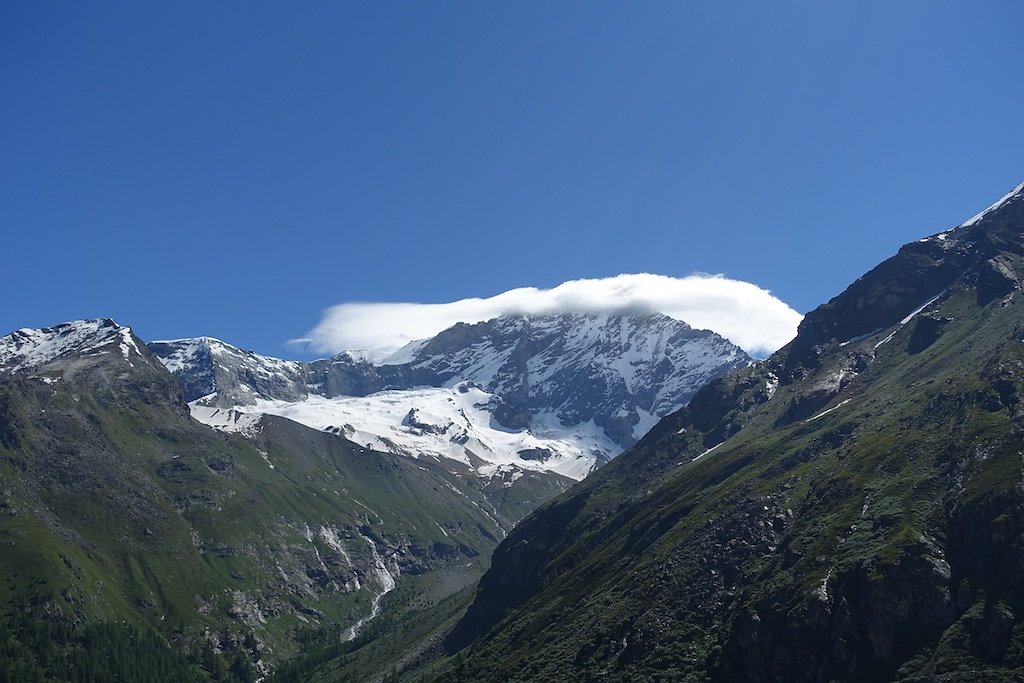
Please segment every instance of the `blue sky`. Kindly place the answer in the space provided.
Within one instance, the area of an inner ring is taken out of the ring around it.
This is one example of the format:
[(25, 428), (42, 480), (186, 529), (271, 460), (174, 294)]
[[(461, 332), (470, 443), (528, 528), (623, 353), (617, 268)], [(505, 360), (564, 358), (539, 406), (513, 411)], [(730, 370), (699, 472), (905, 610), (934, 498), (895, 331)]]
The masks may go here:
[(98, 3), (12, 1), (0, 4), (0, 214), (4, 287), (0, 332), (86, 317), (112, 315), (146, 339), (209, 335), (272, 355), (297, 355), (285, 342), (315, 327), (324, 309), (345, 302), (442, 302), (625, 273), (719, 273), (764, 287), (802, 313), (823, 303), (902, 244), (964, 221), (1024, 179), (1021, 127), (1024, 5), (1018, 2), (712, 2)]

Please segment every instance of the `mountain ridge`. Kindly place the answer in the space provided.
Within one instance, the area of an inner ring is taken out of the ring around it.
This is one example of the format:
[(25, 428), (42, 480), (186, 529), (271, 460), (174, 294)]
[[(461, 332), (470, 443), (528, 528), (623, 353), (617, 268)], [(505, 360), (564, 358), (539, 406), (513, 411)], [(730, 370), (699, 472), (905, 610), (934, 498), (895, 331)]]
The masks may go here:
[(528, 517), (499, 546), (469, 611), (445, 642), (448, 653), (462, 652), (440, 668), (447, 680), (636, 680), (646, 677), (674, 680), (961, 680), (965, 674), (1000, 681), (1024, 671), (1019, 616), (1024, 605), (1018, 535), (1024, 531), (1024, 492), (1018, 447), (1024, 425), (1020, 410), (1024, 379), (1024, 304), (1019, 295), (1024, 264), (1024, 198), (1019, 187), (975, 220), (908, 245), (803, 319), (797, 338), (764, 362), (714, 380), (618, 459)]
[[(473, 466), (479, 460), (537, 470), (550, 469), (579, 479), (632, 443), (656, 422), (658, 417), (684, 404), (701, 384), (729, 368), (751, 363), (749, 356), (723, 338), (654, 312), (635, 312), (629, 315), (593, 313), (503, 316), (473, 325), (460, 323), (430, 339), (410, 344), (378, 365), (343, 354), (311, 362), (283, 361), (243, 351), (209, 338), (153, 342), (149, 346), (180, 380), (196, 416), (224, 428), (232, 428), (215, 409), (243, 412), (269, 411), (320, 428), (355, 434), (375, 448), (400, 453), (427, 452), (436, 458), (452, 458)], [(463, 435), (447, 432), (447, 426), (481, 407), (490, 416), (470, 419), (473, 444), (467, 444)], [(404, 415), (418, 404), (437, 417), (437, 423), (411, 431)], [(478, 388), (483, 394), (461, 414), (450, 414), (447, 407)], [(418, 402), (396, 413), (394, 406), (400, 391), (419, 391)], [(507, 431), (524, 433), (518, 445), (502, 446)]]
[[(421, 617), (471, 584), (486, 564), (490, 549), (522, 515), (567, 485), (568, 480), (526, 472), (506, 485), (454, 474), (438, 465), (371, 451), (340, 437), (269, 415), (244, 436), (217, 432), (192, 419), (179, 382), (128, 328), (102, 318), (0, 337), (0, 547), (0, 633), (0, 676), (65, 678), (73, 671), (118, 671), (121, 679), (135, 679), (155, 661), (189, 673), (188, 680), (253, 680), (295, 655), (303, 629), (339, 627), (352, 647), (394, 647), (373, 637), (379, 628), (411, 638)], [(146, 640), (148, 649), (113, 651), (125, 639)], [(89, 658), (74, 664), (84, 638), (92, 638)]]

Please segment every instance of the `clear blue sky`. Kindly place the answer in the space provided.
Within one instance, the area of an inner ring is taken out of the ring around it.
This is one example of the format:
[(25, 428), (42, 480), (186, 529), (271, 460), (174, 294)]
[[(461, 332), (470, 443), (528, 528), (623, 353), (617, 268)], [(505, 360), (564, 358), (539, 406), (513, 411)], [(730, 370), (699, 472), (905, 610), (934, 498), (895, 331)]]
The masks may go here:
[(1024, 179), (1022, 147), (1024, 2), (455, 2), (364, 3), (174, 2), (44, 2), (12, 0), (0, 4), (0, 272), (3, 276), (0, 333), (82, 317), (113, 316), (148, 339), (208, 334), (269, 354), (290, 355), (283, 342), (312, 328), (328, 305), (351, 301), (447, 301), (525, 286), (549, 287), (570, 279), (644, 271), (678, 276), (699, 270), (754, 282), (803, 312), (825, 301), (904, 243), (954, 225), (987, 206)]

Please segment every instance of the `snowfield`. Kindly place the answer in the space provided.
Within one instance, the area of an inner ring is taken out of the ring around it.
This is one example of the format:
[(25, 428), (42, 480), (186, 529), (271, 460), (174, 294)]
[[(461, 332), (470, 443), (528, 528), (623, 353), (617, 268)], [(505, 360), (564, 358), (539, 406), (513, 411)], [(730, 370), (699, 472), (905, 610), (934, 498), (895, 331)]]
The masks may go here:
[(487, 406), (494, 396), (468, 383), (462, 383), (454, 387), (385, 391), (363, 397), (334, 397), (310, 396), (307, 400), (296, 402), (259, 399), (255, 405), (234, 409), (224, 409), (203, 405), (203, 398), (190, 404), (193, 417), (215, 428), (227, 431), (251, 431), (261, 413), (280, 416), (313, 428), (338, 434), (370, 449), (413, 457), (457, 461), (485, 476), (499, 475), (512, 469), (552, 471), (577, 480), (584, 478), (597, 464), (611, 458), (621, 450), (592, 422), (568, 427), (561, 425), (553, 415), (540, 415), (527, 430), (510, 430), (495, 422)]

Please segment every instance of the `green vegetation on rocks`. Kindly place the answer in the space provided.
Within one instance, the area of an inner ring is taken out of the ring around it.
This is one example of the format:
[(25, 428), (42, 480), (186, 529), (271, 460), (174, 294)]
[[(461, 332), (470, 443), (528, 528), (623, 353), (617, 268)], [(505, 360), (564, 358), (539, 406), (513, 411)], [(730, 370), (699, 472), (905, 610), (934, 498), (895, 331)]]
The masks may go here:
[[(301, 634), (321, 628), (335, 629), (339, 640), (366, 643), (378, 622), (428, 638), (420, 623), (403, 623), (404, 616), (425, 612), (473, 584), (487, 566), (491, 550), (520, 516), (565, 488), (569, 480), (525, 476), (497, 491), (473, 475), (457, 475), (428, 462), (368, 451), (336, 435), (318, 432), (281, 418), (265, 417), (251, 435), (222, 434), (190, 419), (176, 380), (145, 350), (121, 352), (115, 343), (84, 353), (68, 353), (28, 369), (0, 375), (0, 669), (3, 680), (246, 680), (273, 670), (301, 652)], [(361, 665), (367, 676), (387, 665), (375, 660)], [(96, 656), (110, 661), (110, 671), (95, 668)], [(414, 637), (401, 636), (400, 641), (412, 648)]]
[(973, 224), (911, 245), (859, 280), (846, 292), (807, 316), (795, 341), (763, 363), (714, 381), (631, 450), (524, 521), (501, 543), (466, 615), (445, 641), (449, 656), (406, 674), (448, 681), (650, 681), (1015, 680), (1024, 675), (1024, 571), (1024, 300), (1024, 198), (1017, 197)]

